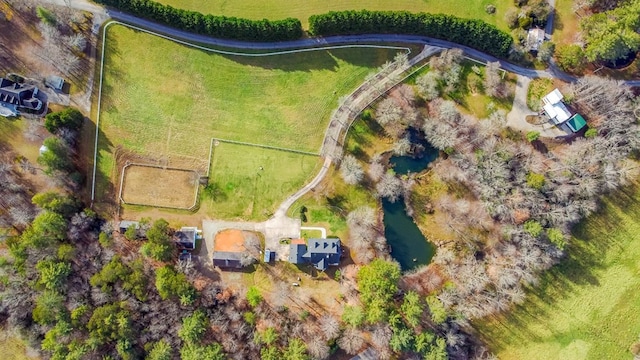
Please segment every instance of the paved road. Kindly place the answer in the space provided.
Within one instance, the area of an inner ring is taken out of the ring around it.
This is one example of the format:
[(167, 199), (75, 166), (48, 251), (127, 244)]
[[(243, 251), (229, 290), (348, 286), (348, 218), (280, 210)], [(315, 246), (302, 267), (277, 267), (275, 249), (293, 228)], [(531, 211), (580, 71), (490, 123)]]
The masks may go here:
[[(44, 2), (53, 3), (62, 6), (69, 6), (79, 10), (88, 11), (101, 16), (107, 16), (117, 20), (162, 33), (184, 40), (217, 46), (249, 50), (270, 50), (315, 47), (321, 46), (345, 44), (396, 43), (410, 43), (435, 46), (446, 48), (461, 48), (469, 57), (486, 62), (499, 61), (502, 68), (510, 72), (532, 78), (544, 77), (555, 78), (570, 82), (575, 81), (576, 78), (563, 72), (553, 65), (547, 70), (534, 70), (515, 65), (466, 46), (443, 40), (420, 36), (408, 35), (380, 34), (373, 34), (301, 39), (293, 41), (266, 43), (249, 42), (225, 39), (220, 39), (198, 34), (191, 33), (173, 28), (112, 9), (107, 9), (85, 0), (40, 0)], [(640, 80), (628, 80), (623, 83), (631, 86), (640, 86)], [(553, 19), (551, 19), (549, 26), (552, 30)]]

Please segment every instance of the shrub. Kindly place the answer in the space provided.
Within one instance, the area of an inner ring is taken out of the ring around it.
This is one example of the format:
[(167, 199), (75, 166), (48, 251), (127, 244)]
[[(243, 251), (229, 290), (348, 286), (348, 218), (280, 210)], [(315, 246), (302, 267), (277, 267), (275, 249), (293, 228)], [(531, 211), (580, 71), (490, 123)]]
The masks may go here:
[(100, 244), (103, 248), (110, 248), (113, 243), (112, 239), (109, 235), (104, 232), (101, 232), (98, 239)]
[(528, 186), (535, 189), (540, 190), (542, 189), (545, 184), (545, 178), (543, 174), (539, 174), (534, 172), (529, 172), (526, 177), (526, 181)]
[(539, 139), (540, 133), (536, 131), (529, 131), (528, 133), (527, 131), (526, 137), (529, 142), (533, 142)]
[(585, 137), (588, 138), (592, 138), (597, 136), (598, 134), (598, 130), (595, 128), (589, 128), (585, 133)]
[(492, 25), (476, 19), (462, 19), (454, 16), (441, 14), (412, 13), (404, 11), (374, 11), (362, 10), (360, 11), (336, 11), (318, 15), (312, 15), (309, 19), (309, 32), (314, 35), (322, 36), (354, 34), (381, 33), (408, 34), (433, 37), (450, 41), (475, 48), (481, 51), (500, 57), (506, 57), (512, 42), (511, 36)]
[(245, 321), (246, 322), (250, 325), (253, 326), (255, 326), (256, 322), (256, 316), (253, 312), (249, 311), (242, 314)]
[(496, 12), (496, 8), (495, 5), (491, 4), (489, 4), (485, 6), (485, 12), (488, 14), (494, 14)]
[(259, 291), (256, 287), (252, 286), (248, 289), (246, 296), (248, 302), (250, 306), (254, 307), (258, 306), (263, 299)]
[(191, 344), (181, 348), (180, 351), (180, 359), (183, 360), (222, 360), (226, 359), (226, 357), (221, 346), (216, 343), (203, 346), (195, 345)]
[(129, 240), (136, 240), (137, 238), (137, 227), (135, 224), (131, 224), (126, 230), (124, 234), (125, 238)]
[(44, 23), (50, 26), (54, 26), (57, 24), (57, 20), (54, 14), (54, 13), (43, 7), (39, 6), (36, 9), (36, 14), (39, 19)]
[(525, 222), (524, 227), (525, 232), (529, 233), (532, 237), (537, 237), (541, 235), (543, 231), (543, 229), (542, 225), (538, 222), (534, 220), (529, 220)]
[(552, 244), (554, 244), (558, 249), (562, 250), (566, 247), (566, 242), (564, 234), (559, 230), (554, 228), (551, 228), (547, 230), (547, 236)]
[(170, 360), (173, 358), (172, 353), (172, 348), (170, 344), (165, 340), (161, 340), (155, 343), (154, 343), (145, 360)]

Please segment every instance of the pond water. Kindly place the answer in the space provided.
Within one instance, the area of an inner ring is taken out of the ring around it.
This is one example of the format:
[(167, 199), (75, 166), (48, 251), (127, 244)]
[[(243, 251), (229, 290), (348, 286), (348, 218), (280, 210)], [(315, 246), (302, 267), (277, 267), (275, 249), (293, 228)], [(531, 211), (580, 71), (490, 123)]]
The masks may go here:
[[(410, 270), (421, 265), (428, 264), (431, 260), (435, 252), (435, 246), (426, 239), (410, 216), (406, 213), (404, 201), (402, 199), (393, 203), (383, 199), (382, 203), (384, 215), (385, 235), (387, 241), (391, 248), (391, 256), (398, 261), (403, 271)], [(408, 156), (399, 157), (395, 156), (390, 159), (392, 165), (397, 174), (406, 174), (410, 172), (415, 173), (423, 170), (434, 160), (438, 157), (438, 151), (430, 146), (427, 146), (421, 158), (415, 158)]]

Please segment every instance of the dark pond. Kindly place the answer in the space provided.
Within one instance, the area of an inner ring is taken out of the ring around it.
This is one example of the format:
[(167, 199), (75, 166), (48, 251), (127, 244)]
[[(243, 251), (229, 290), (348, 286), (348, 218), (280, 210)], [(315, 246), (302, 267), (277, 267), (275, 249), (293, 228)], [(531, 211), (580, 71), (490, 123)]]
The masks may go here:
[(439, 156), (439, 152), (434, 148), (427, 144), (423, 153), (421, 155), (423, 156), (415, 158), (411, 156), (393, 156), (390, 158), (390, 162), (394, 170), (397, 174), (401, 175), (409, 173), (416, 173), (421, 171), (427, 168), (427, 166)]
[[(425, 238), (411, 217), (406, 214), (404, 201), (401, 199), (394, 203), (384, 200), (382, 202), (384, 214), (385, 236), (391, 248), (391, 256), (399, 262), (403, 271), (410, 270), (421, 265), (428, 264), (435, 253), (435, 246)], [(438, 151), (428, 145), (421, 158), (414, 158), (409, 156), (399, 157), (395, 156), (390, 159), (392, 165), (397, 174), (417, 173), (423, 170), (434, 160), (438, 157)]]

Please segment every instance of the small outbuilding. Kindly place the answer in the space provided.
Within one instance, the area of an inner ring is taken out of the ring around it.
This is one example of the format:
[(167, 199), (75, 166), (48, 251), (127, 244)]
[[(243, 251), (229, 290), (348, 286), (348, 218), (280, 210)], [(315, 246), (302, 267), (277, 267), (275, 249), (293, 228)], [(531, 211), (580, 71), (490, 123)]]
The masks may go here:
[(48, 150), (47, 146), (43, 144), (39, 149), (39, 156), (41, 156)]
[(264, 253), (264, 257), (263, 261), (266, 263), (269, 263), (274, 260), (273, 259), (275, 256), (275, 252), (272, 251), (268, 249), (266, 249)]
[(526, 45), (526, 50), (533, 52), (537, 52), (540, 48), (540, 46), (544, 43), (546, 34), (544, 30), (536, 27), (537, 28), (530, 28), (527, 34)]
[(45, 78), (45, 85), (57, 91), (61, 91), (63, 89), (64, 85), (64, 79), (60, 77), (55, 75), (52, 75)]
[(584, 128), (587, 124), (585, 119), (578, 113), (575, 114), (575, 115), (570, 118), (567, 122), (568, 127), (575, 133), (579, 131)]

